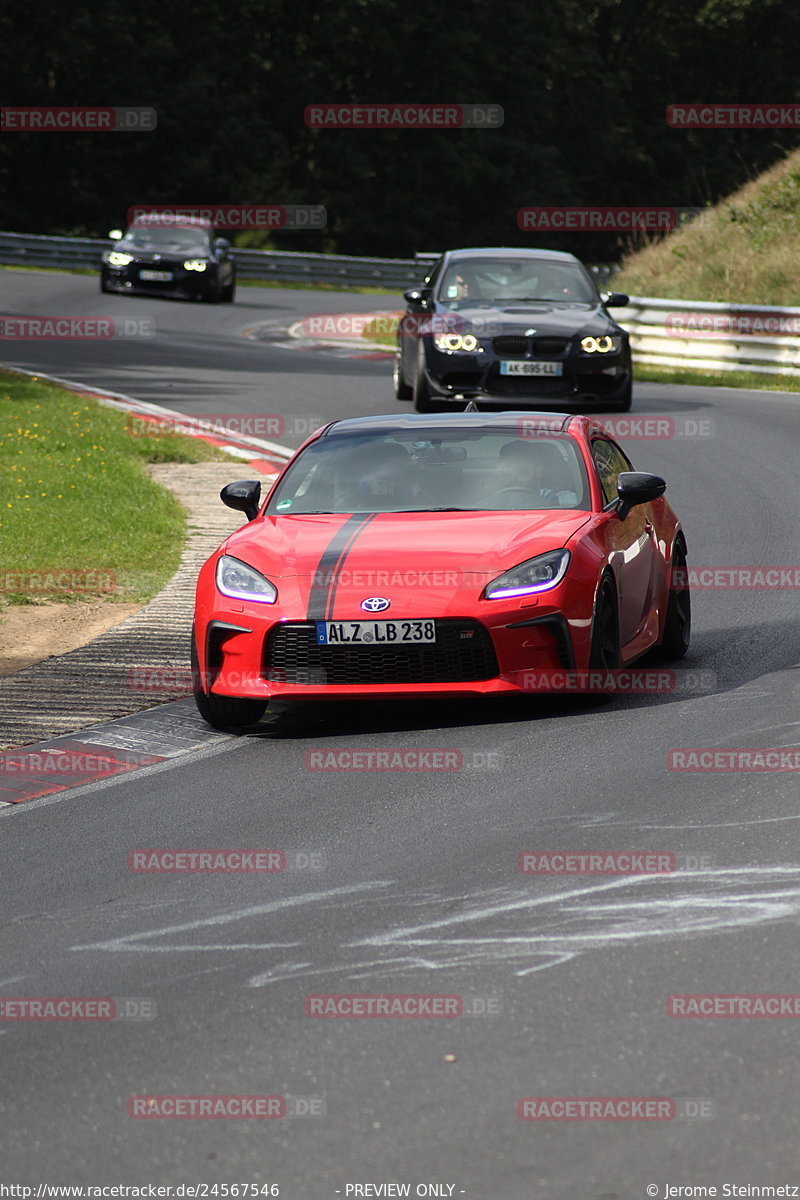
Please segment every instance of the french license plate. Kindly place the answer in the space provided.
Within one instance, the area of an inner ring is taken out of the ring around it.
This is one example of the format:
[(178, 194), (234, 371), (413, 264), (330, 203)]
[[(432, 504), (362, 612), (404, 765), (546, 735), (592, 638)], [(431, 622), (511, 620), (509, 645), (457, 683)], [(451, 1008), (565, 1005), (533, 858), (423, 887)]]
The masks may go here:
[(547, 361), (501, 361), (500, 366), (500, 375), (527, 376), (563, 376), (563, 363)]
[(152, 281), (167, 282), (172, 280), (173, 276), (172, 272), (164, 271), (157, 271), (144, 269), (139, 271), (139, 279), (147, 281)]
[(377, 646), (388, 643), (401, 644), (411, 644), (432, 643), (436, 641), (435, 621), (431, 620), (391, 621), (319, 621), (315, 622), (317, 644), (324, 645), (356, 644)]

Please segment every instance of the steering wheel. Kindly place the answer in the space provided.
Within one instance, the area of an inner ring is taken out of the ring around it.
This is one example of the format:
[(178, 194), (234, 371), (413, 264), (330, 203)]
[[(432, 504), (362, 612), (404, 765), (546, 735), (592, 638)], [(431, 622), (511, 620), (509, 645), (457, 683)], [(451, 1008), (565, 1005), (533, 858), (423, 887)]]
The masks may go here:
[(549, 500), (551, 497), (557, 500), (557, 495), (549, 489), (534, 489), (516, 485), (509, 485), (493, 493), (488, 499), (494, 500), (504, 495), (513, 494), (521, 495), (527, 498), (535, 497), (539, 502)]

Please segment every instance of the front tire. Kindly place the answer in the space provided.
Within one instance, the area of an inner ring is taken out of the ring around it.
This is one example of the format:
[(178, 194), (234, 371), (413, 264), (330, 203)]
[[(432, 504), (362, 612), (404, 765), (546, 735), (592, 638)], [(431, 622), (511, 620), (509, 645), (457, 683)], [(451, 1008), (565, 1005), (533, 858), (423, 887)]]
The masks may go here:
[(425, 374), (425, 351), (421, 340), (419, 345), (416, 370), (413, 387), (413, 399), (415, 411), (422, 413), (430, 413), (438, 411), (437, 405), (432, 401)]
[(413, 396), (413, 390), (404, 380), (402, 372), (402, 362), (399, 350), (395, 357), (393, 367), (393, 380), (395, 396), (398, 400), (410, 400)]
[(230, 283), (223, 288), (221, 299), (223, 303), (232, 303), (235, 297), (236, 283), (236, 276), (234, 272)]
[(614, 406), (615, 411), (619, 411), (623, 412), (630, 411), (632, 407), (632, 378), (628, 383), (624, 392), (623, 393), (621, 398)]
[(191, 640), (191, 666), (193, 695), (199, 714), (206, 723), (218, 730), (240, 729), (255, 725), (263, 715), (267, 707), (267, 702), (253, 699), (223, 696), (205, 692), (199, 665), (194, 633)]
[[(664, 628), (664, 633), (660, 647), (661, 656), (667, 659), (679, 659), (684, 657), (689, 648), (691, 633), (691, 597), (687, 569), (686, 551), (682, 541), (677, 541), (673, 553), (670, 580), (670, 589)], [(679, 586), (675, 589), (672, 585), (672, 576), (677, 571), (681, 571), (685, 574), (683, 580), (678, 579)]]

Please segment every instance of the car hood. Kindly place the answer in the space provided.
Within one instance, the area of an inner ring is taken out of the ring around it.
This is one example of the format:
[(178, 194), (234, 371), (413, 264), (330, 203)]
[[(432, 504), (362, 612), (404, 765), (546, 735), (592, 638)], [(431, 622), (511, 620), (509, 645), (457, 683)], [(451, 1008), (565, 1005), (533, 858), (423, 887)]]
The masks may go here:
[(380, 591), (380, 579), (395, 580), (398, 589), (413, 591), (425, 586), (425, 575), (449, 578), (449, 592), (456, 590), (461, 575), (486, 575), (486, 581), (529, 557), (562, 547), (592, 515), (577, 509), (539, 512), (496, 512), (408, 514), (402, 513), (345, 515), (269, 516), (256, 519), (232, 535), (223, 547), (225, 552), (250, 564), (275, 581), (292, 578), (317, 580), (336, 576), (338, 589), (356, 588), (360, 598)]
[[(552, 306), (509, 302), (506, 306), (489, 307), (474, 306), (453, 311), (454, 328), (461, 332), (473, 332), (487, 336), (496, 336), (506, 334), (523, 334), (530, 329), (535, 330), (536, 335), (556, 335), (569, 336), (585, 331), (591, 334), (601, 335), (619, 327), (605, 310), (599, 307), (592, 308), (584, 306), (568, 307), (556, 304)], [(439, 313), (436, 324), (441, 323), (445, 314)]]

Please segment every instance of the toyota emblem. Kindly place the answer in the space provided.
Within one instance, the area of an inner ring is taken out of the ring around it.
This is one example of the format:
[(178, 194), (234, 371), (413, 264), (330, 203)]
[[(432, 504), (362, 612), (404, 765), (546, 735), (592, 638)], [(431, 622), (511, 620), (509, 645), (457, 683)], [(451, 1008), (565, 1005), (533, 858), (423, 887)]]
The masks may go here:
[(378, 596), (366, 598), (362, 601), (360, 607), (364, 610), (371, 613), (382, 612), (389, 608), (391, 603), (389, 599)]

